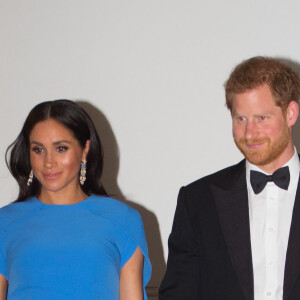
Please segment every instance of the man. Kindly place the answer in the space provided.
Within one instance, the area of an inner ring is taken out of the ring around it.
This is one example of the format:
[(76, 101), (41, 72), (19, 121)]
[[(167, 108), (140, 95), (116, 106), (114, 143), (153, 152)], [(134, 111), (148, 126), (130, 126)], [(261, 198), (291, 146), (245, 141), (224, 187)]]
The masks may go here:
[(300, 300), (300, 190), (297, 191), (300, 168), (299, 159), (292, 142), (292, 128), (299, 114), (298, 101), (300, 94), (300, 80), (294, 72), (276, 59), (261, 57), (255, 57), (241, 63), (234, 69), (225, 85), (226, 95), (226, 104), (232, 115), (233, 136), (236, 144), (245, 157), (240, 163), (203, 178), (181, 189), (179, 195), (172, 231), (169, 240), (169, 254), (166, 274), (160, 288), (160, 300), (276, 300)]

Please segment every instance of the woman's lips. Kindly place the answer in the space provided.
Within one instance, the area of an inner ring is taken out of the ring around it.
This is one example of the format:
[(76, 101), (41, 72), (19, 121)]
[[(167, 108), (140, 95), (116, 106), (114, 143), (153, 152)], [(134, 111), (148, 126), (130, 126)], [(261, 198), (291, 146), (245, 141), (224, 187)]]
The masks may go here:
[(53, 180), (58, 178), (61, 174), (61, 172), (53, 172), (49, 173), (44, 173), (43, 176), (46, 180)]

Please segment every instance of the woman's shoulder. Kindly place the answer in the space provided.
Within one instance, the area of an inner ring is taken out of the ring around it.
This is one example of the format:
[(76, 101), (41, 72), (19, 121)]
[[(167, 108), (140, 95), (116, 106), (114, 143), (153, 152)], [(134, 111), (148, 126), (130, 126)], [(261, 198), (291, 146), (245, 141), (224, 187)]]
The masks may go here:
[(100, 215), (112, 221), (119, 223), (123, 221), (131, 222), (141, 222), (141, 218), (139, 213), (134, 209), (127, 204), (116, 199), (104, 196), (99, 196), (93, 195), (89, 197), (88, 205), (90, 210), (95, 213)]
[(36, 201), (34, 201), (34, 198), (30, 198), (22, 202), (15, 202), (7, 205), (0, 208), (0, 228), (3, 228), (10, 224), (11, 224), (25, 217), (37, 209)]
[(144, 228), (142, 219), (138, 211), (132, 208), (125, 203), (115, 199), (108, 197), (97, 196), (93, 195), (94, 196), (90, 196), (88, 203), (88, 208), (93, 214), (98, 215), (128, 234), (137, 238), (144, 235)]

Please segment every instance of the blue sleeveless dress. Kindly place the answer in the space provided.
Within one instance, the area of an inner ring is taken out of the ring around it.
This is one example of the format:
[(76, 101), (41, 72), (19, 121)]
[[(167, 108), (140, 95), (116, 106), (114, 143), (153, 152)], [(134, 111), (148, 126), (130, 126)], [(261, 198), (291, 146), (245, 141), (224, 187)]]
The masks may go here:
[(111, 198), (92, 195), (83, 201), (72, 205), (49, 205), (42, 203), (36, 198), (31, 198), (24, 202), (10, 204), (0, 209), (0, 273), (7, 278), (9, 284), (7, 300), (90, 300), (119, 300), (119, 282), (120, 270), (133, 254), (138, 246), (144, 255), (143, 283), (144, 289), (144, 299), (147, 299), (145, 287), (151, 277), (151, 265), (149, 260), (147, 246), (141, 217), (137, 212), (125, 204)]

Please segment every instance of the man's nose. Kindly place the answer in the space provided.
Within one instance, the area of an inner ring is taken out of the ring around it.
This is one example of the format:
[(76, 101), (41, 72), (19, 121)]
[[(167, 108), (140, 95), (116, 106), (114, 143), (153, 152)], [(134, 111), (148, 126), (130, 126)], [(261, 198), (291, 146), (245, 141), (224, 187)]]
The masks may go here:
[(257, 125), (254, 121), (250, 120), (248, 120), (246, 125), (245, 130), (244, 136), (248, 141), (248, 139), (252, 139), (256, 137), (258, 130)]

